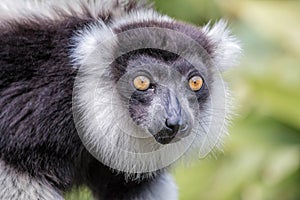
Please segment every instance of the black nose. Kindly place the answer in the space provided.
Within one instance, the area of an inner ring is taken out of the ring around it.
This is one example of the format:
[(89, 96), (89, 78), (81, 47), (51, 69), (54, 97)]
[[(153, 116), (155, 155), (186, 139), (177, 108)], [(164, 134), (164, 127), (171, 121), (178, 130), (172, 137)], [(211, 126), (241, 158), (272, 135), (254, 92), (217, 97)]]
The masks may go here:
[(176, 135), (179, 131), (181, 126), (181, 121), (183, 121), (179, 118), (170, 118), (165, 121), (165, 126), (159, 133), (154, 136), (157, 141), (162, 144), (167, 144), (171, 142), (175, 137)]
[(179, 138), (185, 137), (188, 127), (187, 123), (184, 124), (182, 121), (184, 121), (180, 118), (167, 118), (165, 122), (165, 127), (156, 134), (155, 133), (154, 137), (156, 140), (158, 142), (162, 144), (167, 144), (171, 142), (172, 141), (178, 141), (178, 137), (176, 140), (175, 137), (178, 133), (180, 134)]
[(177, 135), (176, 134), (179, 130), (182, 125), (182, 121), (181, 118), (177, 117), (179, 118), (168, 118), (165, 123), (165, 124), (167, 128), (172, 130), (171, 134), (173, 135)]

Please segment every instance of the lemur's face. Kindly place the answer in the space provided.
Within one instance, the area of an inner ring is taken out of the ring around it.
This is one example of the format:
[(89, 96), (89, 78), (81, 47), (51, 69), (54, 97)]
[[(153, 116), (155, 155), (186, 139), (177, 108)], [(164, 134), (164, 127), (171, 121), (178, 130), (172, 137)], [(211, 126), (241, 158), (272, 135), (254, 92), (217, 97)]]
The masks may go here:
[[(209, 75), (208, 70), (202, 67), (203, 63), (197, 66), (194, 66), (186, 60), (178, 55), (170, 52), (154, 49), (145, 49), (140, 51), (131, 52), (118, 58), (112, 67), (122, 68), (122, 64), (126, 69), (120, 78), (117, 78), (118, 84), (117, 90), (120, 97), (127, 109), (132, 120), (140, 127), (153, 136), (158, 143), (165, 144), (176, 142), (189, 135), (191, 131), (199, 119), (203, 118), (203, 123), (207, 120), (200, 110), (205, 111), (209, 97), (209, 86), (211, 78)], [(160, 56), (156, 58), (155, 54)]]
[[(75, 50), (74, 58), (79, 68), (74, 90), (73, 102), (75, 124), (83, 143), (90, 153), (103, 163), (114, 169), (132, 174), (138, 174), (157, 171), (170, 165), (186, 153), (196, 149), (200, 156), (205, 156), (215, 147), (219, 145), (226, 132), (226, 118), (228, 114), (228, 91), (220, 74), (236, 57), (232, 54), (239, 51), (239, 47), (226, 31), (225, 24), (221, 22), (211, 30), (207, 28), (203, 29), (177, 22), (164, 18), (149, 20), (153, 13), (148, 13), (147, 20), (133, 23), (118, 22), (110, 27), (99, 25), (93, 26), (81, 33), (79, 39), (83, 38)], [(137, 14), (132, 15), (136, 18), (145, 17)]]

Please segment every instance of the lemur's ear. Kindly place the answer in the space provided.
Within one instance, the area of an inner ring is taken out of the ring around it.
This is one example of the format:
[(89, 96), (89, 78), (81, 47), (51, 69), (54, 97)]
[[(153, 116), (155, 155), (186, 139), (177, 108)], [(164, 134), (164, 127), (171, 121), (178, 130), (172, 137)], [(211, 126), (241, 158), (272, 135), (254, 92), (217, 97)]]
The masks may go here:
[(231, 35), (231, 33), (227, 27), (227, 23), (223, 20), (221, 20), (212, 26), (211, 27), (210, 23), (203, 27), (203, 31), (206, 36), (207, 36), (211, 46), (213, 50), (212, 51), (211, 56), (214, 66), (218, 68), (221, 72), (225, 71), (236, 65), (241, 55), (241, 50), (240, 43), (236, 38)]

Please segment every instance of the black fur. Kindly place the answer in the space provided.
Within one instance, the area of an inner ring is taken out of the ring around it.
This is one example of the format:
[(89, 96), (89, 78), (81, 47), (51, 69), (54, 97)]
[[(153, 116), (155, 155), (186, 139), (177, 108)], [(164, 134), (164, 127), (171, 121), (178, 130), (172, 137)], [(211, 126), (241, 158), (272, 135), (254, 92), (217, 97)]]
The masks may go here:
[[(1, 159), (18, 170), (28, 173), (32, 176), (47, 179), (51, 184), (60, 189), (66, 189), (70, 187), (74, 180), (75, 172), (74, 168), (76, 158), (82, 149), (80, 141), (77, 136), (74, 124), (72, 118), (72, 89), (76, 72), (70, 64), (69, 55), (70, 38), (76, 29), (84, 25), (87, 21), (79, 21), (71, 18), (57, 24), (57, 23), (50, 21), (37, 22), (29, 21), (25, 23), (11, 22), (9, 31), (2, 29), (0, 36), (0, 65), (1, 69), (0, 76), (0, 108), (1, 112), (0, 117), (0, 129), (1, 133), (0, 144), (0, 153)], [(78, 152), (73, 150), (78, 148)]]

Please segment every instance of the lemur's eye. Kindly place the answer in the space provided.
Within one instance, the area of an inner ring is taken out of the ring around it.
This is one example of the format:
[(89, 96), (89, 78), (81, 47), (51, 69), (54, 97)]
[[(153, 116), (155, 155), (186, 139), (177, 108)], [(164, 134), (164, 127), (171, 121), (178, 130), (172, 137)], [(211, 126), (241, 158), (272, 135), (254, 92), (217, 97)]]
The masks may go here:
[(147, 90), (150, 86), (150, 79), (148, 77), (144, 76), (138, 76), (134, 79), (133, 84), (134, 82), (134, 87), (138, 90), (143, 91)]
[(189, 79), (189, 85), (190, 89), (194, 91), (198, 91), (202, 88), (203, 84), (203, 79), (199, 76), (193, 76), (193, 77)]

